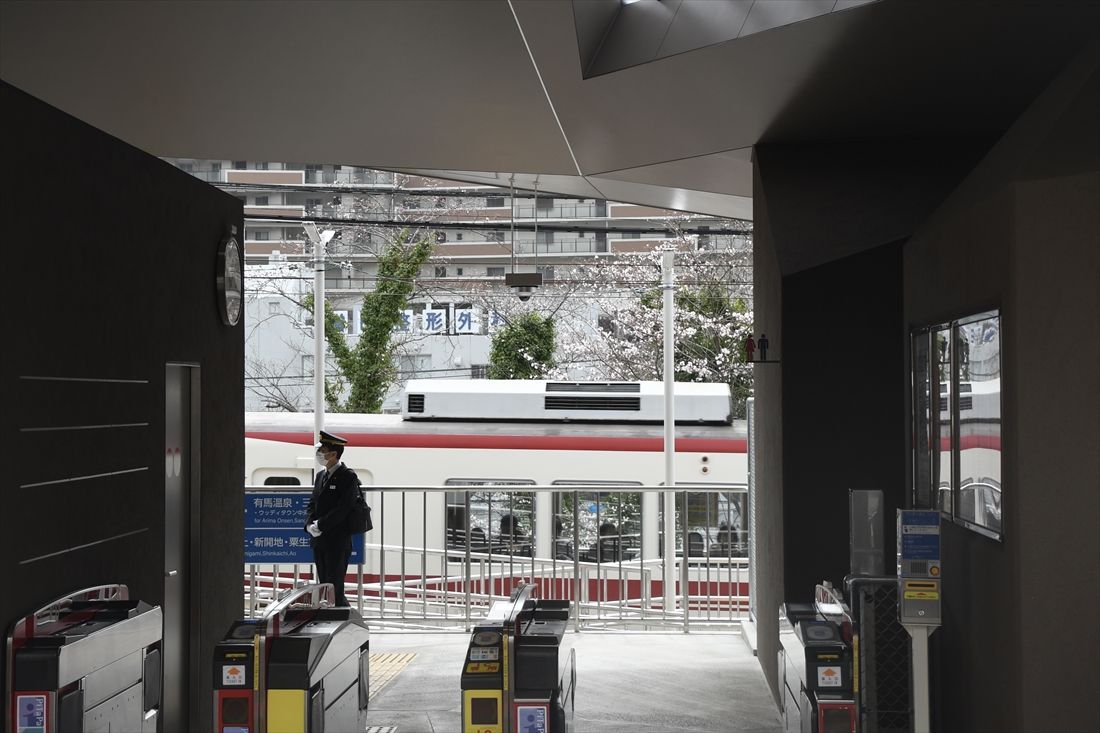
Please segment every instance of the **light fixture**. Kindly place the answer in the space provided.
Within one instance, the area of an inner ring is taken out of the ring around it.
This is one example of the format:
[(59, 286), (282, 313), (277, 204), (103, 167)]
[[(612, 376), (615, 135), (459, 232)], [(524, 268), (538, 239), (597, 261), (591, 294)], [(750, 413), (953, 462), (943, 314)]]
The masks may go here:
[[(515, 289), (518, 297), (522, 302), (528, 301), (536, 289), (542, 285), (542, 274), (537, 272), (531, 273), (515, 273), (516, 262), (515, 247), (515, 190), (514, 175), (510, 177), (511, 189), (510, 209), (511, 215), (511, 268), (512, 272), (505, 275), (505, 285)], [(536, 240), (534, 245), (537, 264), (537, 188), (536, 191), (535, 207), (536, 211)]]

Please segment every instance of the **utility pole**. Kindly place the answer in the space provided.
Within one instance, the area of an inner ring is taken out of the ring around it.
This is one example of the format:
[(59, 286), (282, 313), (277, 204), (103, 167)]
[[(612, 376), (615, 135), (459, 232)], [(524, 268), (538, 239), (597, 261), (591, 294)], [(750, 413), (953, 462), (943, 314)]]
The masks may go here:
[(326, 245), (337, 233), (333, 230), (325, 230), (319, 233), (314, 222), (306, 222), (303, 227), (313, 245), (314, 285), (313, 319), (314, 323), (314, 420), (315, 444), (320, 442), (320, 432), (324, 426), (325, 405), (324, 400), (325, 308), (325, 267)]
[[(666, 250), (662, 256), (663, 339), (664, 425), (664, 444), (665, 482), (663, 524), (664, 529), (663, 546), (663, 607), (665, 614), (675, 607), (675, 468), (674, 464), (675, 454), (674, 365), (674, 262), (675, 252)], [(685, 556), (682, 561), (686, 564), (686, 541), (685, 537)], [(684, 607), (685, 617), (687, 610), (685, 602)]]

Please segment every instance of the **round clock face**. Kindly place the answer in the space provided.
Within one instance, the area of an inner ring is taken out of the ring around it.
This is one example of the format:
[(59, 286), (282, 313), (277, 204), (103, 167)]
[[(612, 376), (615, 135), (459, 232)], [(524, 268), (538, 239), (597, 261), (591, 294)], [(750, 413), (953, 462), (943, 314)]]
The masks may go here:
[(239, 246), (235, 237), (230, 236), (223, 241), (219, 250), (217, 285), (219, 296), (219, 308), (223, 322), (227, 325), (233, 326), (237, 324), (240, 318), (243, 299), (243, 276), (241, 266)]

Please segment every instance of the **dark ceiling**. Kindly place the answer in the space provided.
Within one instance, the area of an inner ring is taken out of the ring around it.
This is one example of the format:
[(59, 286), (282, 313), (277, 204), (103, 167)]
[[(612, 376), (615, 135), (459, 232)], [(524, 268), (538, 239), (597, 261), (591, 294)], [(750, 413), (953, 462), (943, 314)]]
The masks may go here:
[(590, 44), (594, 31), (579, 28), (569, 0), (393, 0), (258, 3), (232, 0), (220, 2), (3, 2), (0, 6), (0, 78), (156, 156), (337, 163), (426, 172), (454, 179), (505, 184), (589, 196), (751, 219), (752, 147), (757, 144), (903, 136), (917, 138), (1003, 131), (1047, 82), (1100, 28), (1100, 3), (1075, 0), (971, 2), (883, 0), (818, 15), (726, 41), (680, 28), (676, 53), (585, 79), (582, 42)]

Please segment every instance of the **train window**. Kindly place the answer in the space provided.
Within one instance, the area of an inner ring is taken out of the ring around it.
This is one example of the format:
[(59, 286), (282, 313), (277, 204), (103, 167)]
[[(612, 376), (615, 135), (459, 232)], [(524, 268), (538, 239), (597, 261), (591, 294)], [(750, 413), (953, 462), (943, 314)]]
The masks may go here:
[(914, 331), (912, 337), (913, 432), (914, 436), (912, 505), (917, 508), (937, 508), (957, 523), (996, 539), (1002, 536), (1002, 501), (1000, 316), (998, 311), (990, 311)]
[[(715, 489), (725, 486), (729, 486), (729, 491), (691, 491), (691, 487), (704, 485), (697, 483), (678, 483), (674, 509), (675, 514), (676, 544), (679, 554), (683, 553), (684, 502), (686, 497), (688, 536), (688, 554), (715, 557), (741, 558), (748, 555), (748, 486), (724, 484), (704, 484)], [(659, 549), (662, 556), (664, 551), (663, 520), (659, 520), (658, 527)], [(659, 498), (660, 511), (664, 511), (664, 493)]]
[[(579, 492), (556, 492), (554, 496), (554, 552), (557, 559), (572, 559), (575, 553), (582, 562), (615, 562), (635, 559), (641, 555), (641, 531), (642, 517), (640, 492), (614, 491)], [(592, 485), (614, 487), (640, 486), (639, 482), (627, 481), (555, 480), (553, 486), (585, 486)], [(574, 520), (574, 503), (576, 507), (576, 524)]]
[(525, 556), (533, 556), (533, 540), (535, 531), (534, 492), (494, 491), (490, 487), (508, 487), (534, 485), (534, 480), (524, 479), (449, 478), (443, 484), (447, 486), (474, 486), (487, 488), (469, 491), (469, 513), (467, 507), (466, 492), (446, 492), (446, 543), (449, 548), (464, 549), (468, 533), (472, 551)]
[(299, 478), (291, 476), (270, 476), (264, 479), (263, 484), (265, 486), (298, 486), (302, 485)]

